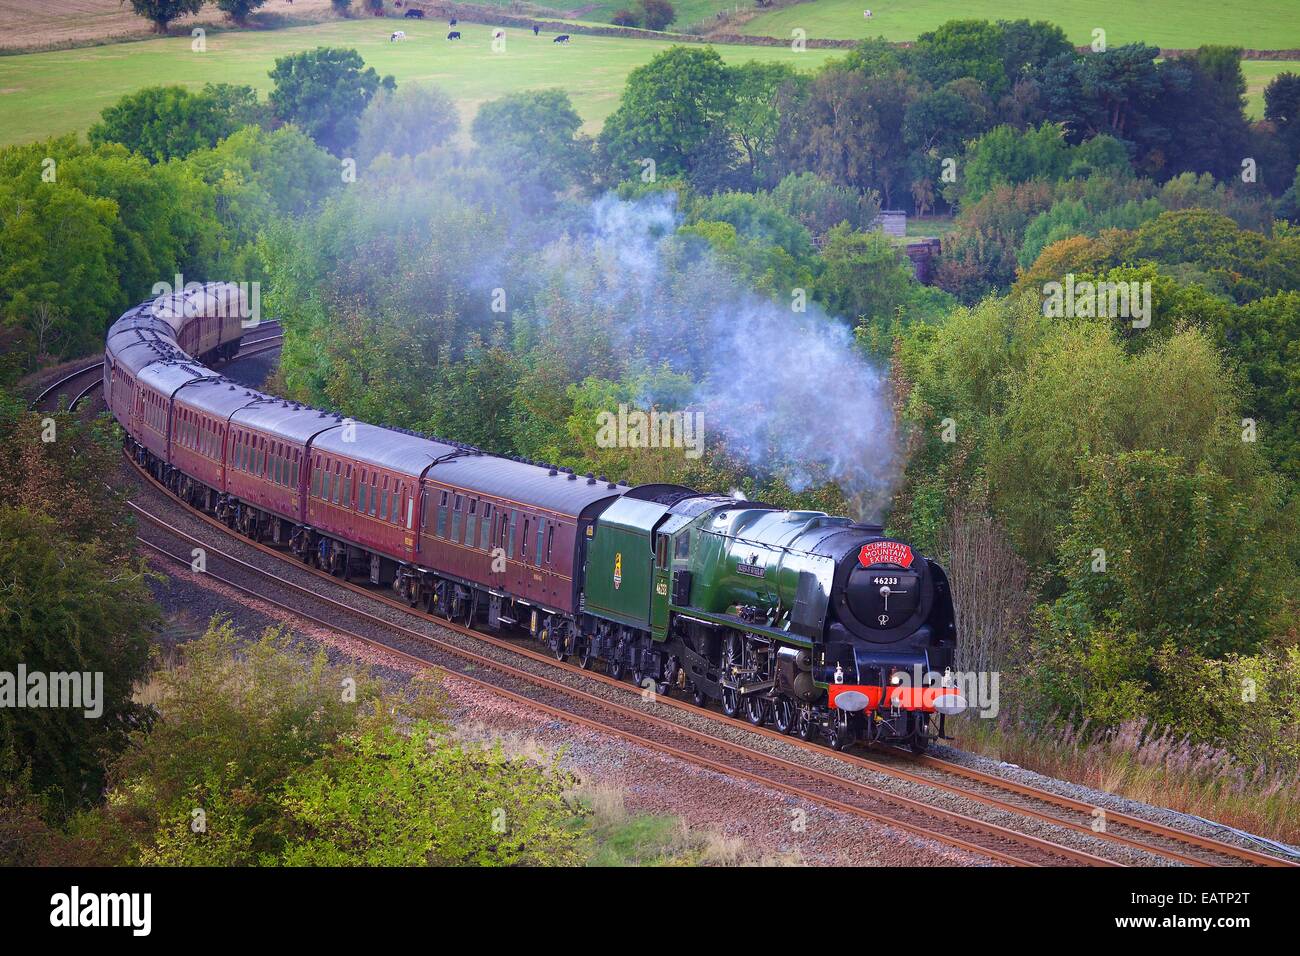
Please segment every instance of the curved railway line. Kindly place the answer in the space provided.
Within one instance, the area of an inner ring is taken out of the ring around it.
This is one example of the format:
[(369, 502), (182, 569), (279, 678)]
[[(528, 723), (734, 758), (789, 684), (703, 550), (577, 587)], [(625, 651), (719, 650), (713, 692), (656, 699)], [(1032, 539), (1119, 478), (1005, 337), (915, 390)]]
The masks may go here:
[[(721, 773), (743, 778), (792, 796), (1012, 865), (1124, 865), (1111, 859), (906, 797), (901, 794), (749, 747), (647, 712), (643, 706), (628, 706), (511, 665), (455, 643), (416, 631), (304, 586), (212, 546), (133, 502), (131, 506), (145, 522), (214, 556), (271, 587), (286, 589), (459, 662), (432, 661), (265, 595), (265, 591), (206, 571), (210, 578), (313, 623), (420, 665), (454, 671), (459, 677), (559, 719), (569, 720)], [(938, 790), (1026, 820), (1086, 835), (1117, 850), (1147, 854), (1157, 861), (1186, 866), (1242, 865), (1289, 866), (1295, 862), (1118, 811), (1098, 808), (1091, 804), (930, 756), (917, 757), (900, 751), (879, 751), (868, 756), (840, 753), (661, 694), (655, 702), (709, 717), (721, 725), (736, 728), (903, 783)], [(595, 683), (619, 689), (640, 703), (643, 689), (523, 646), (523, 641), (488, 634), (419, 611), (379, 591), (334, 577), (270, 546), (238, 534), (213, 517), (190, 508), (128, 459), (138, 477), (188, 514), (268, 556), (443, 629)], [(191, 560), (142, 537), (144, 546), (187, 567)], [(497, 675), (492, 681), (465, 672), (465, 666)]]
[[(43, 411), (54, 410), (63, 396), (69, 396), (68, 406), (71, 411), (103, 385), (103, 361), (101, 360), (64, 374), (41, 390), (31, 404), (34, 409)], [(268, 321), (259, 324), (243, 338), (240, 351), (229, 361), (236, 361), (269, 351), (280, 346), (283, 336), (279, 321)]]

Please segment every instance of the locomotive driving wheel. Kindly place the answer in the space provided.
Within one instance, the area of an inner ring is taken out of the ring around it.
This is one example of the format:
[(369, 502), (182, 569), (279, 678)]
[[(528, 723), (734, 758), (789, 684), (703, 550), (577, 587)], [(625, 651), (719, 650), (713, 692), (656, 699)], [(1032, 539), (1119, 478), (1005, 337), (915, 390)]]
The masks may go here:
[(797, 735), (801, 740), (808, 741), (812, 740), (816, 731), (816, 727), (810, 707), (806, 704), (799, 707), (795, 719), (795, 730)]
[[(727, 638), (722, 651), (721, 670), (723, 681), (732, 683), (736, 682), (736, 672), (743, 664), (743, 644), (739, 635), (732, 633)], [(740, 710), (740, 699), (739, 691), (733, 687), (728, 687), (725, 682), (722, 687), (721, 710), (728, 716), (736, 716)]]
[(768, 721), (770, 714), (769, 702), (758, 694), (749, 694), (744, 699), (744, 714), (747, 720), (754, 726), (762, 726)]
[(795, 728), (795, 707), (788, 697), (780, 694), (773, 703), (773, 722), (777, 730), (784, 734), (790, 734)]

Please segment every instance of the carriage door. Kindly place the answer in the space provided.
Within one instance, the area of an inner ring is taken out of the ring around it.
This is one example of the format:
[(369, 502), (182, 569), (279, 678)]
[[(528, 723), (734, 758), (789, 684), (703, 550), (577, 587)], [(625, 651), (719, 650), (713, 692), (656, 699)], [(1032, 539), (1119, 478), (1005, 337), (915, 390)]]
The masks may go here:
[(652, 637), (656, 642), (663, 641), (667, 635), (669, 595), (669, 581), (670, 539), (668, 535), (659, 531), (656, 535), (655, 557), (653, 575), (653, 591), (651, 599), (651, 619)]

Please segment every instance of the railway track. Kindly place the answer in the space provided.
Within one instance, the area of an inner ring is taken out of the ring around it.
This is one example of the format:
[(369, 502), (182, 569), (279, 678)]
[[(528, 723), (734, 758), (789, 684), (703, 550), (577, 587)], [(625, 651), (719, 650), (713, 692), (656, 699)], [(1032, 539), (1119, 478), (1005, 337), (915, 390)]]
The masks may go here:
[[(1028, 865), (1067, 862), (1088, 865), (1115, 865), (1112, 860), (937, 807), (836, 774), (799, 764), (647, 714), (640, 706), (626, 707), (552, 681), (547, 692), (580, 695), (583, 705), (605, 709), (597, 720), (556, 707), (556, 714), (716, 770), (762, 783), (766, 786), (977, 853), (1000, 862)], [(873, 752), (871, 756), (839, 753), (663, 695), (656, 702), (707, 716), (718, 722), (866, 771), (952, 795), (1018, 817), (1082, 835), (1177, 865), (1200, 866), (1234, 864), (1285, 866), (1295, 863), (1119, 811), (1106, 809), (934, 757), (917, 757), (899, 752)], [(416, 611), (385, 594), (331, 576), (269, 546), (235, 535), (243, 544), (415, 618), (590, 681), (610, 686), (640, 701), (642, 690), (628, 683), (560, 661), (513, 640), (494, 636)], [(327, 597), (224, 552), (215, 552), (249, 572), (410, 639), (426, 642), (478, 665), (510, 671), (515, 679), (546, 681), (540, 677), (382, 619), (352, 605)], [(133, 503), (143, 519), (213, 553), (211, 547)], [(235, 534), (215, 518), (186, 508), (186, 513), (230, 535)], [(183, 504), (137, 467), (140, 477), (179, 506)], [(356, 639), (410, 656), (372, 638), (343, 631)], [(651, 724), (651, 730), (638, 732), (621, 723), (635, 719)], [(963, 834), (952, 839), (932, 828), (937, 815), (946, 830)], [(679, 740), (664, 741), (673, 734), (685, 734), (694, 751)], [(338, 621), (317, 623), (340, 632)], [(556, 706), (530, 697), (530, 705)], [(462, 678), (483, 682), (458, 670)], [(249, 594), (247, 586), (232, 585)]]
[[(84, 400), (102, 386), (103, 361), (99, 360), (67, 373), (42, 389), (32, 403), (33, 408), (40, 411), (48, 411), (57, 408), (61, 397), (69, 396), (69, 410), (73, 410)], [(267, 321), (251, 331), (242, 339), (240, 352), (230, 361), (242, 359), (279, 347), (283, 337), (279, 323)]]
[[(452, 642), (408, 628), (319, 593), (213, 547), (134, 503), (135, 513), (156, 528), (191, 545), (204, 548), (209, 566), (214, 557), (273, 587), (304, 596), (438, 653), (438, 661), (410, 652), (309, 611), (224, 574), (205, 570), (211, 579), (311, 623), (395, 655), (421, 667), (443, 670), (540, 713), (579, 724), (726, 775), (742, 778), (812, 804), (832, 809), (1011, 865), (1033, 866), (1071, 864), (1114, 866), (1113, 861), (992, 823), (937, 807), (815, 768), (789, 761), (649, 713), (645, 704), (622, 704), (498, 660)], [(192, 563), (189, 554), (177, 554), (141, 535), (143, 546), (187, 568)], [(449, 630), (478, 638), (481, 634), (452, 624)], [(478, 675), (485, 671), (494, 675), (492, 680)]]

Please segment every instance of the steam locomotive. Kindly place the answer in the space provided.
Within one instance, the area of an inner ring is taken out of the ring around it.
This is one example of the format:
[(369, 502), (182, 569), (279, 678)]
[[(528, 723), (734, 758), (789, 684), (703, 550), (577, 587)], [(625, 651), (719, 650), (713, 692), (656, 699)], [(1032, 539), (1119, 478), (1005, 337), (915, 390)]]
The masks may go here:
[(237, 352), (247, 310), (238, 286), (208, 283), (156, 298), (127, 311), (108, 331), (105, 349), (105, 397), (132, 456), (177, 495), (254, 540), (272, 543), (334, 575), (387, 587), (408, 604), (465, 625), (528, 633), (558, 658), (589, 667), (600, 661), (610, 675), (662, 693), (687, 695), (701, 706), (716, 701), (724, 712), (841, 749), (859, 740), (907, 745), (918, 751), (943, 734), (944, 718), (965, 706), (948, 678), (957, 639), (950, 587), (943, 567), (874, 526), (811, 511), (791, 511), (671, 484), (629, 485), (546, 464), (490, 454), (463, 443), (355, 421), (238, 385), (201, 364)]

